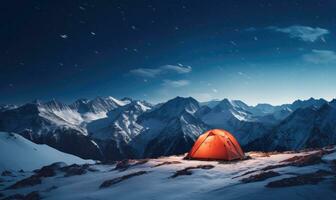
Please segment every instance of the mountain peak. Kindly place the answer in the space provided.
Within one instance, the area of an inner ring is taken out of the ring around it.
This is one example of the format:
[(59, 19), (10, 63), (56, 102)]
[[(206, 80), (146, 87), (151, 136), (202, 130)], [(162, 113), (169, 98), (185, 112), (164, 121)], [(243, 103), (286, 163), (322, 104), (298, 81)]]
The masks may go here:
[(146, 114), (146, 112), (143, 117), (146, 118), (158, 118), (164, 120), (168, 120), (172, 118), (178, 117), (184, 113), (186, 112), (192, 114), (194, 114), (199, 108), (200, 107), (198, 101), (191, 97), (179, 97), (179, 96), (162, 104)]
[(232, 100), (225, 98), (223, 100), (218, 103), (216, 107), (218, 107), (215, 109), (230, 109), (235, 108), (241, 110), (248, 110), (249, 108), (249, 106), (242, 101), (238, 100)]
[(41, 105), (42, 103), (43, 102), (39, 99), (35, 99), (30, 103), (32, 104)]
[(328, 102), (326, 100), (322, 98), (318, 99), (316, 99), (312, 97), (306, 100), (299, 100), (301, 99), (294, 101), (292, 105), (290, 105), (290, 108), (293, 110), (295, 110), (299, 108), (303, 108), (307, 107), (314, 106), (318, 108), (322, 106), (324, 104)]
[(171, 106), (185, 107), (191, 105), (192, 105), (198, 108), (199, 106), (199, 105), (198, 101), (191, 97), (182, 97), (178, 96), (170, 100), (163, 104), (166, 105), (164, 104)]
[(168, 101), (170, 101), (174, 100), (179, 101), (197, 101), (195, 99), (189, 96), (190, 97), (186, 97), (176, 96), (176, 97)]
[(43, 104), (44, 107), (48, 107), (48, 108), (56, 110), (60, 110), (69, 109), (69, 106), (61, 102), (56, 100), (57, 99), (53, 99)]

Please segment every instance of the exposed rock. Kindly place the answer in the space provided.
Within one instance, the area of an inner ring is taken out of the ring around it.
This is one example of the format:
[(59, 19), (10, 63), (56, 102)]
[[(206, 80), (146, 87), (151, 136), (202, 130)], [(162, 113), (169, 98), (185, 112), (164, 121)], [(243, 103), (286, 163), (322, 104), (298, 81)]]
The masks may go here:
[(25, 200), (40, 200), (41, 199), (40, 195), (37, 191), (33, 191), (35, 192), (32, 192), (26, 195), (24, 199)]
[(319, 152), (311, 154), (300, 156), (295, 156), (291, 158), (281, 161), (281, 163), (289, 163), (293, 166), (299, 166), (299, 167), (311, 165), (317, 164), (322, 162), (322, 157), (324, 154), (324, 152), (323, 151), (319, 151)]
[(70, 176), (86, 174), (87, 172), (88, 167), (89, 169), (89, 165), (81, 165), (73, 164), (73, 165), (62, 167), (60, 170), (64, 172), (65, 172), (65, 173), (64, 177), (68, 177)]
[(129, 168), (131, 164), (131, 160), (125, 159), (126, 160), (118, 161), (114, 169), (115, 170), (124, 171)]
[(29, 186), (33, 186), (39, 184), (41, 184), (42, 181), (41, 180), (42, 177), (51, 177), (56, 175), (56, 170), (57, 170), (62, 166), (66, 164), (62, 163), (53, 163), (53, 164), (46, 166), (45, 166), (40, 169), (34, 170), (35, 174), (27, 178), (21, 180), (8, 187), (8, 189), (15, 189)]
[(243, 183), (247, 183), (254, 182), (263, 181), (269, 178), (276, 177), (276, 176), (280, 176), (280, 173), (272, 171), (268, 171), (266, 172), (261, 172), (261, 173), (250, 176), (241, 180)]
[(316, 184), (324, 180), (324, 177), (327, 176), (331, 175), (334, 173), (327, 171), (323, 170), (319, 170), (313, 173), (309, 173), (300, 175), (294, 177), (286, 178), (279, 180), (270, 182), (265, 186), (268, 187), (273, 188), (282, 187), (286, 187), (302, 185), (311, 184)]
[(42, 167), (41, 169), (35, 171), (36, 175), (36, 176), (41, 177), (51, 177), (55, 175), (55, 169), (51, 166), (44, 166), (46, 167)]
[(272, 165), (256, 170), (254, 170), (248, 171), (238, 176), (233, 177), (232, 179), (234, 179), (240, 177), (257, 172), (258, 171), (265, 171), (280, 168), (290, 166), (303, 167), (305, 166), (317, 164), (323, 162), (322, 157), (327, 154), (334, 152), (332, 151), (326, 150), (322, 150), (315, 153), (314, 153), (306, 155), (295, 156), (291, 158), (284, 160), (280, 162), (281, 164)]
[(34, 191), (26, 195), (19, 194), (15, 194), (7, 197), (2, 200), (40, 200), (41, 198), (38, 192), (36, 191)]
[(131, 167), (147, 163), (148, 161), (148, 159), (136, 160), (124, 159), (126, 160), (118, 161), (114, 169), (115, 170), (124, 171), (128, 169), (130, 167)]
[(67, 165), (66, 164), (62, 162), (58, 162), (54, 163), (50, 165), (45, 166), (39, 169), (33, 171), (35, 172), (37, 176), (44, 177), (50, 177), (55, 175), (56, 170), (58, 170), (63, 167)]
[(214, 166), (212, 165), (197, 165), (199, 166), (192, 167), (188, 167), (186, 168), (175, 172), (170, 178), (175, 178), (179, 176), (187, 175), (191, 175), (193, 173), (189, 170), (196, 169), (204, 169), (206, 170), (214, 168)]
[(180, 163), (182, 162), (178, 161), (167, 161), (160, 163), (156, 165), (152, 166), (152, 168), (157, 167), (164, 165), (181, 164)]
[(132, 173), (119, 177), (109, 180), (105, 181), (101, 184), (99, 188), (103, 188), (110, 187), (110, 186), (118, 183), (133, 177), (136, 176), (138, 176), (148, 173), (147, 171), (140, 171)]
[(33, 186), (38, 184), (42, 184), (40, 183), (42, 182), (40, 177), (36, 175), (33, 175), (29, 177), (19, 181), (8, 187), (7, 189), (16, 189), (29, 186)]
[(16, 194), (9, 196), (1, 200), (23, 200), (25, 196), (24, 196), (20, 194)]

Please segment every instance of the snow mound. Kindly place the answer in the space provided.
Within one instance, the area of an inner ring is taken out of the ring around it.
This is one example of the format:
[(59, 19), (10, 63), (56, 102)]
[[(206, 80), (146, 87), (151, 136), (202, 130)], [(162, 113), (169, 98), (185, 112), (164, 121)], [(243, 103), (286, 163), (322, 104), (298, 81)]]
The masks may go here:
[(4, 132), (0, 132), (0, 171), (9, 170), (21, 170), (30, 171), (41, 167), (50, 164), (57, 162), (63, 162), (67, 164), (71, 164), (78, 163), (76, 164), (94, 163), (94, 160), (85, 160), (75, 156), (61, 152), (57, 150), (46, 145), (39, 145), (32, 142), (17, 134)]

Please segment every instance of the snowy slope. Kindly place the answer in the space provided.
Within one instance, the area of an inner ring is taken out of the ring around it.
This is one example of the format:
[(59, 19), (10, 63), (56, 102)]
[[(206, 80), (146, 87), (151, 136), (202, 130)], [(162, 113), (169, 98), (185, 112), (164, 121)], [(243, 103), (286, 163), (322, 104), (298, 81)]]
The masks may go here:
[(7, 170), (28, 170), (30, 171), (55, 162), (64, 162), (68, 164), (72, 164), (75, 163), (79, 164), (90, 163), (95, 163), (91, 160), (84, 160), (78, 157), (68, 154), (61, 152), (46, 145), (38, 145), (26, 139), (19, 135), (12, 133), (0, 132), (0, 171)]
[[(287, 199), (292, 200), (321, 199), (332, 200), (336, 198), (334, 190), (335, 172), (332, 165), (336, 158), (333, 149), (294, 153), (272, 154), (257, 153), (253, 152), (249, 153), (250, 159), (240, 161), (228, 162), (204, 161), (183, 160), (181, 156), (164, 157), (157, 159), (129, 161), (128, 167), (116, 169), (116, 165), (91, 165), (89, 170), (82, 175), (66, 176), (61, 172), (54, 176), (42, 179), (42, 184), (15, 189), (8, 189), (0, 192), (6, 197), (16, 194), (27, 194), (33, 191), (42, 198), (48, 200), (56, 200), (61, 199), (68, 200), (91, 199), (102, 200), (112, 198), (117, 200), (126, 199), (153, 199), (168, 200), (191, 199), (200, 200), (207, 199), (248, 200), (271, 199), (280, 200)], [(3, 189), (30, 175), (23, 174), (24, 177), (10, 177), (4, 184)], [(309, 162), (307, 157), (318, 158), (316, 162)], [(273, 184), (277, 183), (281, 187), (267, 187)], [(173, 177), (179, 171), (180, 176)], [(189, 169), (186, 168), (204, 167), (203, 168)], [(186, 169), (189, 173), (182, 173)], [(289, 182), (286, 178), (291, 178)], [(127, 164), (118, 166), (127, 166)], [(263, 176), (266, 172), (267, 176)]]
[(88, 124), (87, 128), (93, 138), (102, 139), (120, 139), (126, 142), (128, 142), (137, 135), (139, 134), (142, 128), (138, 123), (137, 125), (137, 120), (138, 116), (139, 116), (152, 108), (152, 105), (145, 102), (139, 101), (133, 101), (126, 105), (117, 108), (107, 113), (107, 117), (102, 119), (96, 120)]

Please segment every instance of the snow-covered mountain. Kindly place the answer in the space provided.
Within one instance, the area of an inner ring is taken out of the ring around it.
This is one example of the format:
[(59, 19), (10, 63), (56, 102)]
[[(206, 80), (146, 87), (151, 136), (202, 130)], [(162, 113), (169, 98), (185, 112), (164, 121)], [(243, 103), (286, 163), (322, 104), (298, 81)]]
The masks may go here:
[(104, 154), (106, 159), (120, 159), (124, 158), (135, 157), (136, 153), (134, 151), (131, 146), (128, 145), (129, 142), (143, 131), (143, 127), (137, 123), (138, 115), (139, 116), (152, 108), (152, 105), (146, 102), (135, 100), (131, 102), (108, 112), (107, 117), (92, 122), (87, 125), (88, 132), (90, 133), (90, 137), (94, 139), (100, 146), (101, 150)]
[(3, 112), (0, 112), (0, 131), (15, 132), (37, 143), (46, 144), (64, 152), (69, 153), (86, 158), (100, 159), (101, 155), (100, 151), (96, 144), (88, 137), (85, 129), (79, 126), (81, 118), (75, 111), (71, 110), (68, 106), (58, 102), (52, 101), (43, 104), (39, 102), (29, 103), (15, 109), (7, 110)]
[[(321, 116), (323, 110), (332, 110), (336, 105), (336, 100), (330, 102), (320, 99), (297, 100), (292, 104), (286, 104), (278, 106), (273, 106), (269, 104), (259, 104), (255, 106), (250, 106), (241, 101), (225, 99), (213, 101), (201, 104), (192, 98), (177, 97), (166, 102), (155, 105), (142, 101), (126, 98), (119, 100), (112, 97), (98, 97), (92, 100), (80, 99), (69, 105), (55, 100), (47, 102), (36, 101), (19, 106), (11, 106), (0, 110), (0, 131), (15, 132), (37, 143), (47, 144), (61, 151), (86, 158), (109, 160), (118, 160), (126, 158), (142, 157), (153, 157), (183, 153), (189, 150), (196, 138), (205, 131), (211, 128), (221, 128), (229, 131), (236, 136), (243, 148), (254, 149), (299, 149), (307, 147), (318, 146), (334, 142), (332, 119), (334, 112)], [(316, 132), (328, 130), (326, 141), (316, 145), (313, 138), (321, 134)], [(312, 129), (309, 125), (317, 126), (317, 122), (323, 119), (325, 126)], [(266, 148), (259, 141), (267, 141), (271, 144)], [(283, 143), (283, 139), (291, 142)], [(281, 141), (278, 145), (275, 141)], [(273, 137), (278, 139), (273, 141)]]
[(59, 150), (85, 158), (102, 159), (103, 157), (101, 150), (94, 140), (91, 139), (88, 135), (86, 127), (87, 123), (107, 116), (106, 113), (118, 107), (123, 106), (129, 103), (129, 100), (122, 101), (111, 97), (103, 98), (99, 97), (91, 101), (79, 100), (70, 105), (65, 104), (54, 100), (44, 103), (37, 101), (23, 105), (17, 108), (6, 110), (0, 113), (0, 130), (5, 131), (18, 133), (31, 140), (37, 143), (47, 144)]
[(106, 113), (112, 110), (121, 106), (123, 106), (131, 102), (129, 99), (119, 100), (115, 98), (111, 97), (98, 97), (92, 100), (82, 99), (80, 99), (76, 101), (72, 104), (70, 106), (71, 108), (81, 114), (82, 117), (86, 122), (106, 117)]
[(75, 163), (79, 164), (90, 163), (95, 163), (91, 160), (84, 160), (78, 157), (68, 154), (61, 152), (46, 145), (39, 145), (32, 142), (28, 140), (17, 134), (4, 132), (0, 132), (0, 171), (8, 170), (12, 171), (13, 170), (17, 171), (20, 170), (29, 171), (57, 162), (63, 162), (67, 164), (71, 164)]
[(335, 100), (328, 103), (326, 103), (321, 106), (312, 105), (309, 107), (304, 106), (298, 109), (292, 114), (275, 127), (267, 134), (263, 137), (249, 144), (249, 149), (270, 150), (297, 150), (307, 148), (313, 148), (326, 146), (336, 143), (336, 111)]
[(270, 120), (262, 120), (261, 121), (262, 117), (253, 115), (250, 111), (250, 107), (244, 103), (240, 101), (233, 101), (226, 99), (224, 99), (214, 107), (212, 109), (202, 108), (197, 114), (201, 119), (205, 123), (214, 128), (220, 128), (225, 129), (229, 131), (235, 135), (242, 146), (262, 136), (271, 126), (271, 124), (267, 122)]
[(297, 100), (290, 105), (289, 106), (291, 109), (292, 110), (294, 111), (300, 108), (314, 107), (319, 108), (325, 104), (325, 103), (329, 103), (327, 101), (321, 98), (319, 99), (309, 98), (311, 99), (305, 100)]
[(176, 97), (157, 107), (150, 111), (145, 113), (138, 118), (138, 122), (143, 128), (143, 132), (133, 139), (131, 143), (141, 157), (155, 157), (163, 155), (170, 155), (183, 153), (189, 150), (199, 135), (209, 128), (208, 126), (195, 116), (195, 114), (199, 108), (199, 104), (195, 99), (191, 98)]

